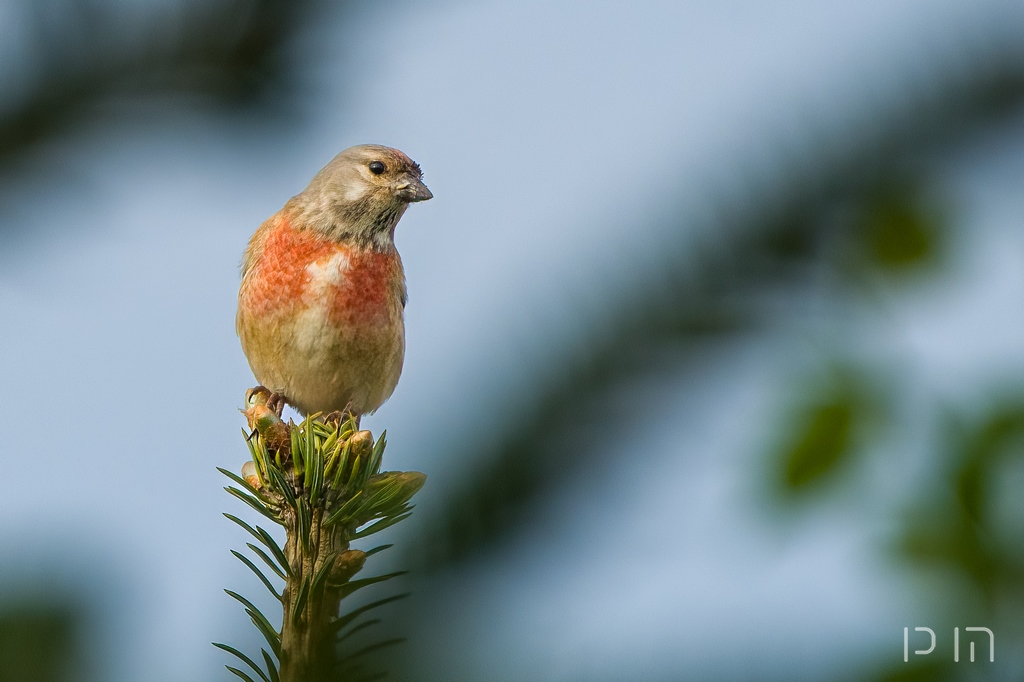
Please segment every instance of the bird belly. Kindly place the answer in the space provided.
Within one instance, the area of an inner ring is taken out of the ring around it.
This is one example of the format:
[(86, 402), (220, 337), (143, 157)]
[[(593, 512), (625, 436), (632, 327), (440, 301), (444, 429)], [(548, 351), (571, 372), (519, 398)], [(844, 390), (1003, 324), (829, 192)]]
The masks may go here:
[(304, 414), (349, 409), (361, 414), (372, 413), (391, 395), (400, 377), (404, 356), (404, 326), (401, 293), (404, 282), (400, 266), (367, 268), (363, 257), (340, 250), (310, 263), (297, 274), (303, 278), (299, 294), (282, 300), (260, 295), (262, 274), (258, 266), (251, 274), (251, 281), (244, 282), (239, 304), (238, 330), (248, 361), (258, 381), (274, 392), (284, 395), (288, 402)]
[(350, 408), (361, 414), (373, 412), (392, 394), (401, 372), (404, 350), (404, 326), (400, 317), (382, 323), (338, 326), (325, 305), (308, 307), (279, 329), (282, 353), (267, 363), (267, 373), (275, 385), (270, 387), (286, 396), (290, 403), (304, 414)]

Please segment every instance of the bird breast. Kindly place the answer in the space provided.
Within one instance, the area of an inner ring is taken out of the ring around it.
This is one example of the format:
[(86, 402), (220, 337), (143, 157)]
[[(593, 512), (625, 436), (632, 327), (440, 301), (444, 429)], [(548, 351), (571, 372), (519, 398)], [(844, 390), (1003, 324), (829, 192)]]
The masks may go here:
[(292, 229), (284, 217), (257, 232), (247, 256), (239, 299), (238, 332), (256, 378), (270, 389), (281, 392), (303, 412), (342, 409), (351, 401), (368, 413), (389, 397), (398, 381), (404, 354), (403, 307), (406, 293), (401, 261), (395, 249), (382, 252), (329, 241), (309, 231)]

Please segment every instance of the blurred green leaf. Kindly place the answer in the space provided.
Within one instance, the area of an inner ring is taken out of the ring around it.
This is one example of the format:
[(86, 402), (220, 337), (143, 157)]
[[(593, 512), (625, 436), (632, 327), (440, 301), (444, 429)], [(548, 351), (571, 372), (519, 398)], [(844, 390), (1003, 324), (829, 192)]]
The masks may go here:
[(848, 458), (852, 447), (856, 407), (849, 395), (810, 406), (796, 425), (796, 432), (793, 444), (785, 450), (783, 460), (784, 484), (791, 489), (800, 489), (821, 479)]
[(76, 670), (75, 659), (76, 634), (82, 616), (72, 607), (61, 605), (29, 602), (0, 608), (0, 680), (14, 682), (61, 682), (81, 678), (81, 670)]
[(1003, 457), (1012, 454), (1008, 446), (1024, 437), (1024, 405), (998, 405), (982, 422), (974, 433), (970, 434), (961, 447), (960, 459), (961, 465), (956, 477), (956, 489), (959, 500), (965, 511), (973, 521), (982, 522), (985, 513), (984, 502), (986, 495), (986, 486), (992, 482), (985, 476)]
[(928, 212), (914, 190), (893, 188), (883, 196), (870, 198), (864, 210), (859, 233), (867, 256), (871, 263), (884, 269), (899, 270), (925, 264), (934, 258), (939, 246), (942, 230), (934, 211)]
[(960, 591), (964, 594), (977, 594), (986, 598), (979, 608), (992, 608), (999, 594), (1008, 590), (1024, 597), (1024, 563), (1015, 549), (1000, 539), (993, 513), (994, 485), (1011, 459), (1024, 457), (1024, 402), (1000, 401), (975, 420), (954, 419), (956, 428), (951, 429), (949, 461), (944, 476), (948, 486), (927, 489), (925, 496), (908, 515), (900, 546), (905, 556), (918, 563), (942, 565), (957, 569), (957, 574), (971, 586)]

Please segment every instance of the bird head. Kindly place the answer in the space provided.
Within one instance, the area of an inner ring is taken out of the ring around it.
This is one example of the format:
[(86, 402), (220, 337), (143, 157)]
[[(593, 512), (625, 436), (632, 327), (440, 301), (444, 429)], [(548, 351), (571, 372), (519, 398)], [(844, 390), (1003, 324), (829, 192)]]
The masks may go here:
[(423, 182), (420, 167), (401, 151), (380, 145), (358, 145), (342, 151), (317, 174), (304, 191), (292, 199), (300, 225), (316, 230), (336, 241), (350, 240), (368, 246), (385, 248), (393, 244), (394, 229), (409, 203), (428, 200), (434, 196)]

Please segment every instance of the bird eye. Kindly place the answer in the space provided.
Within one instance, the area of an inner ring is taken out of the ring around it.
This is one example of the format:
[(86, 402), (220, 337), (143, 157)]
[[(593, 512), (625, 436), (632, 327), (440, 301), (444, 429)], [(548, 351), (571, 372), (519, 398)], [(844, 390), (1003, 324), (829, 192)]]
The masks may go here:
[(385, 164), (380, 161), (372, 161), (368, 166), (370, 171), (374, 174), (379, 175), (385, 172), (386, 168)]

